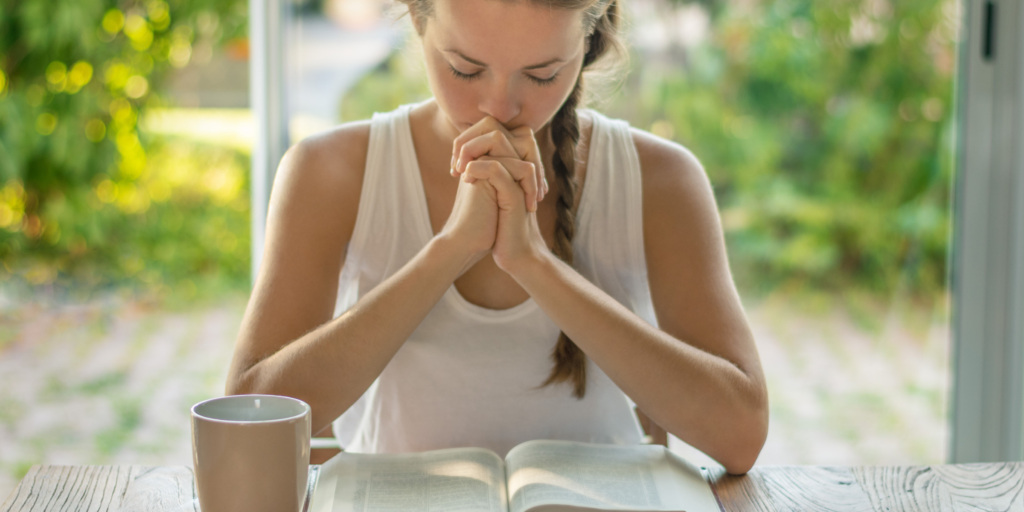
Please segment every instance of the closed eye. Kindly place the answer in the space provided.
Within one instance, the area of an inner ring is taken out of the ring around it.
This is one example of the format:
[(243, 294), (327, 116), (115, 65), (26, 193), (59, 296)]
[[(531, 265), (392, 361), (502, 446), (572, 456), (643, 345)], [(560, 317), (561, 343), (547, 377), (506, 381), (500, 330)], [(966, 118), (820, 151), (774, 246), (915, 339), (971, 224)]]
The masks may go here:
[(530, 80), (536, 84), (541, 86), (553, 84), (557, 77), (558, 77), (558, 73), (557, 73), (548, 78), (542, 79), (528, 74), (526, 75)]
[(479, 71), (475, 73), (469, 74), (463, 73), (455, 69), (453, 66), (449, 65), (449, 68), (452, 74), (455, 78), (469, 82), (479, 77), (480, 73)]
[[(463, 73), (454, 68), (453, 66), (449, 65), (449, 69), (452, 75), (457, 79), (469, 82), (479, 78), (481, 73), (480, 71), (471, 74)], [(531, 81), (538, 85), (543, 86), (553, 84), (556, 80), (559, 74), (557, 73), (548, 78), (539, 78), (528, 74), (524, 75)]]

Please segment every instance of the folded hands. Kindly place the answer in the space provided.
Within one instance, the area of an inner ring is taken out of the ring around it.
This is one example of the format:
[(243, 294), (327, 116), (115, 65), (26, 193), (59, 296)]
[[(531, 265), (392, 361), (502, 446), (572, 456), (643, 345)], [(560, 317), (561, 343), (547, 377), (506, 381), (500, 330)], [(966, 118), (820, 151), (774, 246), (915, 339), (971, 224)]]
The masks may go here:
[(454, 139), (451, 174), (461, 178), (453, 210), (441, 233), (459, 241), (476, 254), (490, 251), (497, 265), (510, 274), (533, 259), (550, 253), (541, 234), (537, 220), (538, 205), (549, 191), (542, 158), (532, 129), (523, 126), (510, 131), (492, 117), (486, 117)]

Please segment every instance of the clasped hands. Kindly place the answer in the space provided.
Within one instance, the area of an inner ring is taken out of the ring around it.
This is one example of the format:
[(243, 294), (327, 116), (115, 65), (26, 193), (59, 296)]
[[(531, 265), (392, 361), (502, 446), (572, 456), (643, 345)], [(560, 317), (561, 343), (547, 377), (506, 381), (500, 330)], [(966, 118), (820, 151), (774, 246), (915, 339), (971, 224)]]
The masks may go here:
[(548, 191), (542, 158), (532, 129), (523, 126), (510, 131), (489, 115), (459, 135), (454, 141), (451, 174), (460, 179), (454, 207), (440, 235), (457, 240), (459, 245), (470, 251), (476, 262), (490, 251), (497, 265), (510, 274), (531, 259), (549, 253), (538, 226), (536, 212), (538, 204)]

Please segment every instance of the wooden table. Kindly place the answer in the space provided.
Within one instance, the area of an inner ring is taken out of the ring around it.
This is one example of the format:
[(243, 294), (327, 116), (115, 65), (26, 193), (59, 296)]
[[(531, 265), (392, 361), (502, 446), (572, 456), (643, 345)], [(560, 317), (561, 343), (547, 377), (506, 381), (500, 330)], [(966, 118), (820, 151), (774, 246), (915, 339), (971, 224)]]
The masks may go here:
[[(768, 466), (756, 467), (747, 475), (736, 477), (717, 471), (711, 471), (713, 487), (726, 511), (941, 511), (976, 510), (997, 511), (1024, 511), (1024, 462), (927, 466), (885, 467)], [(18, 486), (0, 507), (0, 512), (49, 511), (120, 511), (174, 512), (199, 510), (192, 468), (185, 466), (156, 467), (136, 466), (33, 466)], [(311, 467), (310, 487), (314, 484), (320, 468), (315, 465)]]

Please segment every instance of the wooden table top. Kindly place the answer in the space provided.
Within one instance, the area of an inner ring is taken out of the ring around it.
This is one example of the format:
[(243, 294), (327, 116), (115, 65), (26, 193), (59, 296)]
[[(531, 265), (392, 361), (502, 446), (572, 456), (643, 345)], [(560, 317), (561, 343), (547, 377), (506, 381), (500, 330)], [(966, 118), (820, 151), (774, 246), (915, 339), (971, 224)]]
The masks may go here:
[[(761, 466), (740, 477), (727, 475), (720, 470), (711, 472), (712, 485), (726, 511), (956, 511), (961, 510), (1024, 511), (1024, 462), (922, 466), (877, 466), (855, 467), (801, 466)], [(55, 511), (138, 511), (159, 512), (200, 511), (191, 466), (125, 466), (33, 466), (0, 508), (0, 512)], [(320, 466), (311, 466), (311, 488)]]

